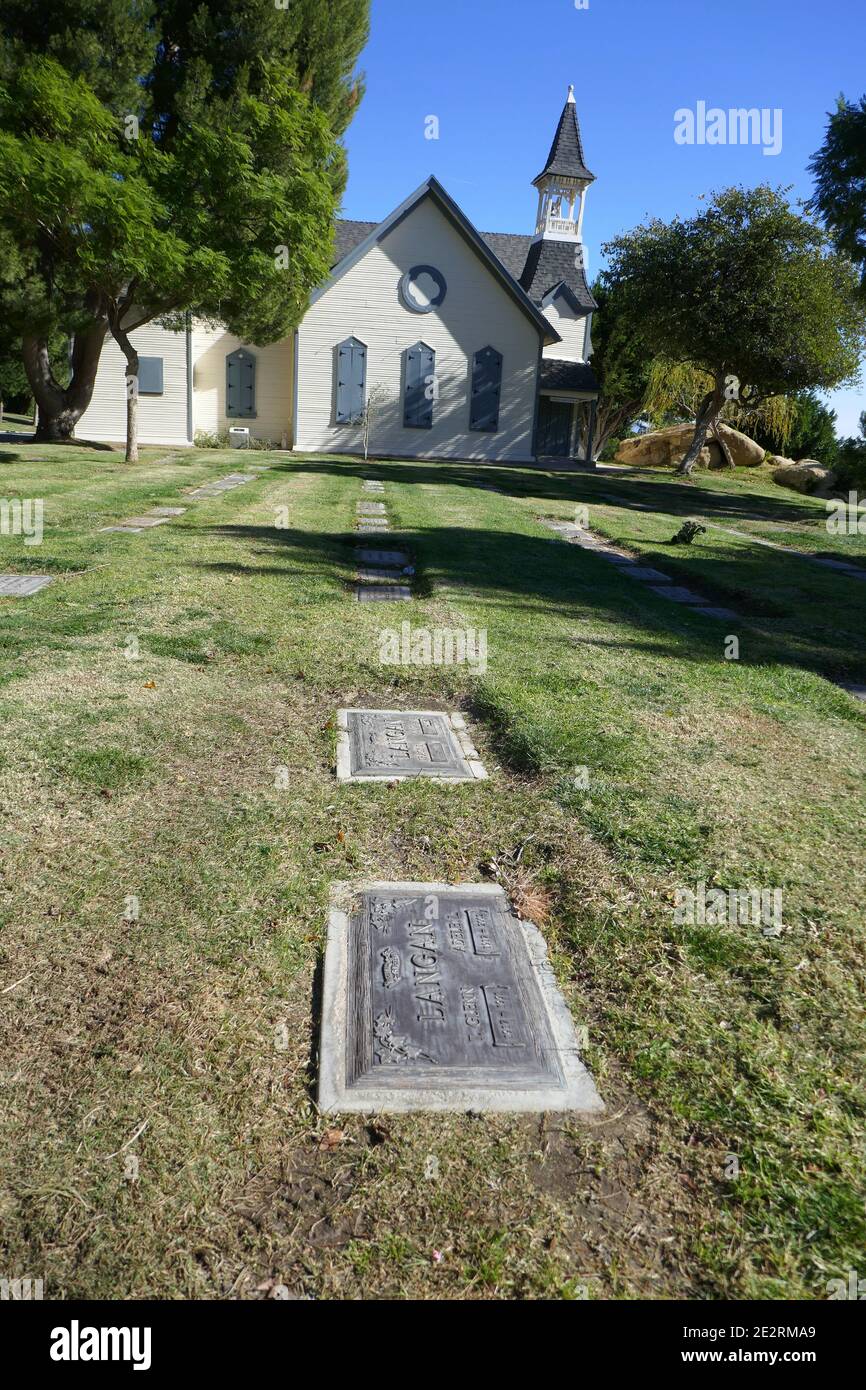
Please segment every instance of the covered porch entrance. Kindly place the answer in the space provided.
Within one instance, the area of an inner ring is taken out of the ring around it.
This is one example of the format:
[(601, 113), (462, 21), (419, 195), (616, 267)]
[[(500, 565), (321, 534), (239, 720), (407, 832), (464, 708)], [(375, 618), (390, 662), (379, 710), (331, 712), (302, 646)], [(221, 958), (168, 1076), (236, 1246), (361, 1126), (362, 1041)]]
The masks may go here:
[(585, 461), (590, 457), (595, 423), (596, 398), (587, 394), (558, 392), (540, 394), (536, 429), (535, 452), (537, 458)]

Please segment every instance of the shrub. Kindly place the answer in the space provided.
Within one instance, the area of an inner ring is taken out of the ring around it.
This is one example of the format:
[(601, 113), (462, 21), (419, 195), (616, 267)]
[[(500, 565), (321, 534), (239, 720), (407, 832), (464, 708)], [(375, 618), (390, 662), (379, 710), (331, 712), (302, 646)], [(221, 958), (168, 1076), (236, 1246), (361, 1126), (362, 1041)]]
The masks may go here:
[(229, 447), (229, 437), (227, 431), (215, 432), (200, 430), (194, 433), (194, 446), (201, 449), (225, 449)]

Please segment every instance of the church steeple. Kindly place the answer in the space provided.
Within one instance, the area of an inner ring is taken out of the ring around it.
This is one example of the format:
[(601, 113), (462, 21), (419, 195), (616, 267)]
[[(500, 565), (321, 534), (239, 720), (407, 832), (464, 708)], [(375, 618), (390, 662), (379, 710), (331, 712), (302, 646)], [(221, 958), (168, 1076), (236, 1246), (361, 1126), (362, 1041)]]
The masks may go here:
[(588, 312), (597, 307), (586, 279), (582, 229), (585, 192), (595, 176), (586, 165), (576, 111), (574, 89), (571, 85), (543, 171), (532, 181), (539, 194), (536, 229), (519, 282), (536, 304), (543, 305), (551, 293), (566, 285), (576, 310)]
[(568, 89), (568, 94), (545, 166), (533, 182), (539, 193), (536, 236), (559, 240), (580, 241), (585, 191), (596, 176), (586, 167), (572, 84)]

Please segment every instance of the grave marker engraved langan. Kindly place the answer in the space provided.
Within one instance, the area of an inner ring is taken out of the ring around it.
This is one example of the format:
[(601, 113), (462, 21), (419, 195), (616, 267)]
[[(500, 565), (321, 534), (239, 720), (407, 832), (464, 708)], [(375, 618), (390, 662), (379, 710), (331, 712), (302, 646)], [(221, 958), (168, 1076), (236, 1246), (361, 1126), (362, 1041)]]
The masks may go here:
[(437, 711), (348, 709), (337, 711), (338, 740), (337, 775), (340, 781), (400, 780), (423, 777), (445, 782), (468, 781), (485, 778), (486, 774), (469, 736), (462, 716)]
[(556, 986), (541, 933), (512, 914), (502, 889), (494, 885), (369, 883), (334, 886), (326, 952), (318, 1103), (324, 1111), (495, 1110), (501, 1111), (600, 1110), (604, 1107), (579, 1057), (578, 1044), (568, 1009)]

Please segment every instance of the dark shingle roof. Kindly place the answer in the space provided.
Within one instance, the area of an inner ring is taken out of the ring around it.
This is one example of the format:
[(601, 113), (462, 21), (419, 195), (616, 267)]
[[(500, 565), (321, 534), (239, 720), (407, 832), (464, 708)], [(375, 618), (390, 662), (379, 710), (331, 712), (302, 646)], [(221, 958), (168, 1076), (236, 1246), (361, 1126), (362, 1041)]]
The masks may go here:
[(537, 177), (535, 183), (546, 175), (552, 174), (590, 181), (596, 177), (586, 167), (575, 104), (571, 95), (563, 110), (545, 167)]
[(354, 250), (374, 229), (379, 223), (371, 222), (338, 219), (335, 228), (334, 258), (333, 265), (337, 264)]
[(543, 390), (595, 391), (599, 389), (597, 379), (589, 363), (542, 357), (539, 387)]
[[(482, 239), (515, 281), (520, 281), (531, 239), (529, 235), (481, 232)], [(375, 222), (344, 220), (337, 220), (335, 230), (334, 265), (338, 263), (353, 251), (379, 224)]]
[(598, 307), (588, 286), (583, 268), (576, 265), (576, 253), (579, 248), (579, 243), (541, 239), (531, 245), (520, 281), (533, 303), (540, 304), (547, 292), (564, 281), (574, 294), (580, 306), (588, 311)]
[(525, 264), (532, 237), (526, 235), (502, 233), (482, 232), (480, 235), (489, 248), (518, 284)]

